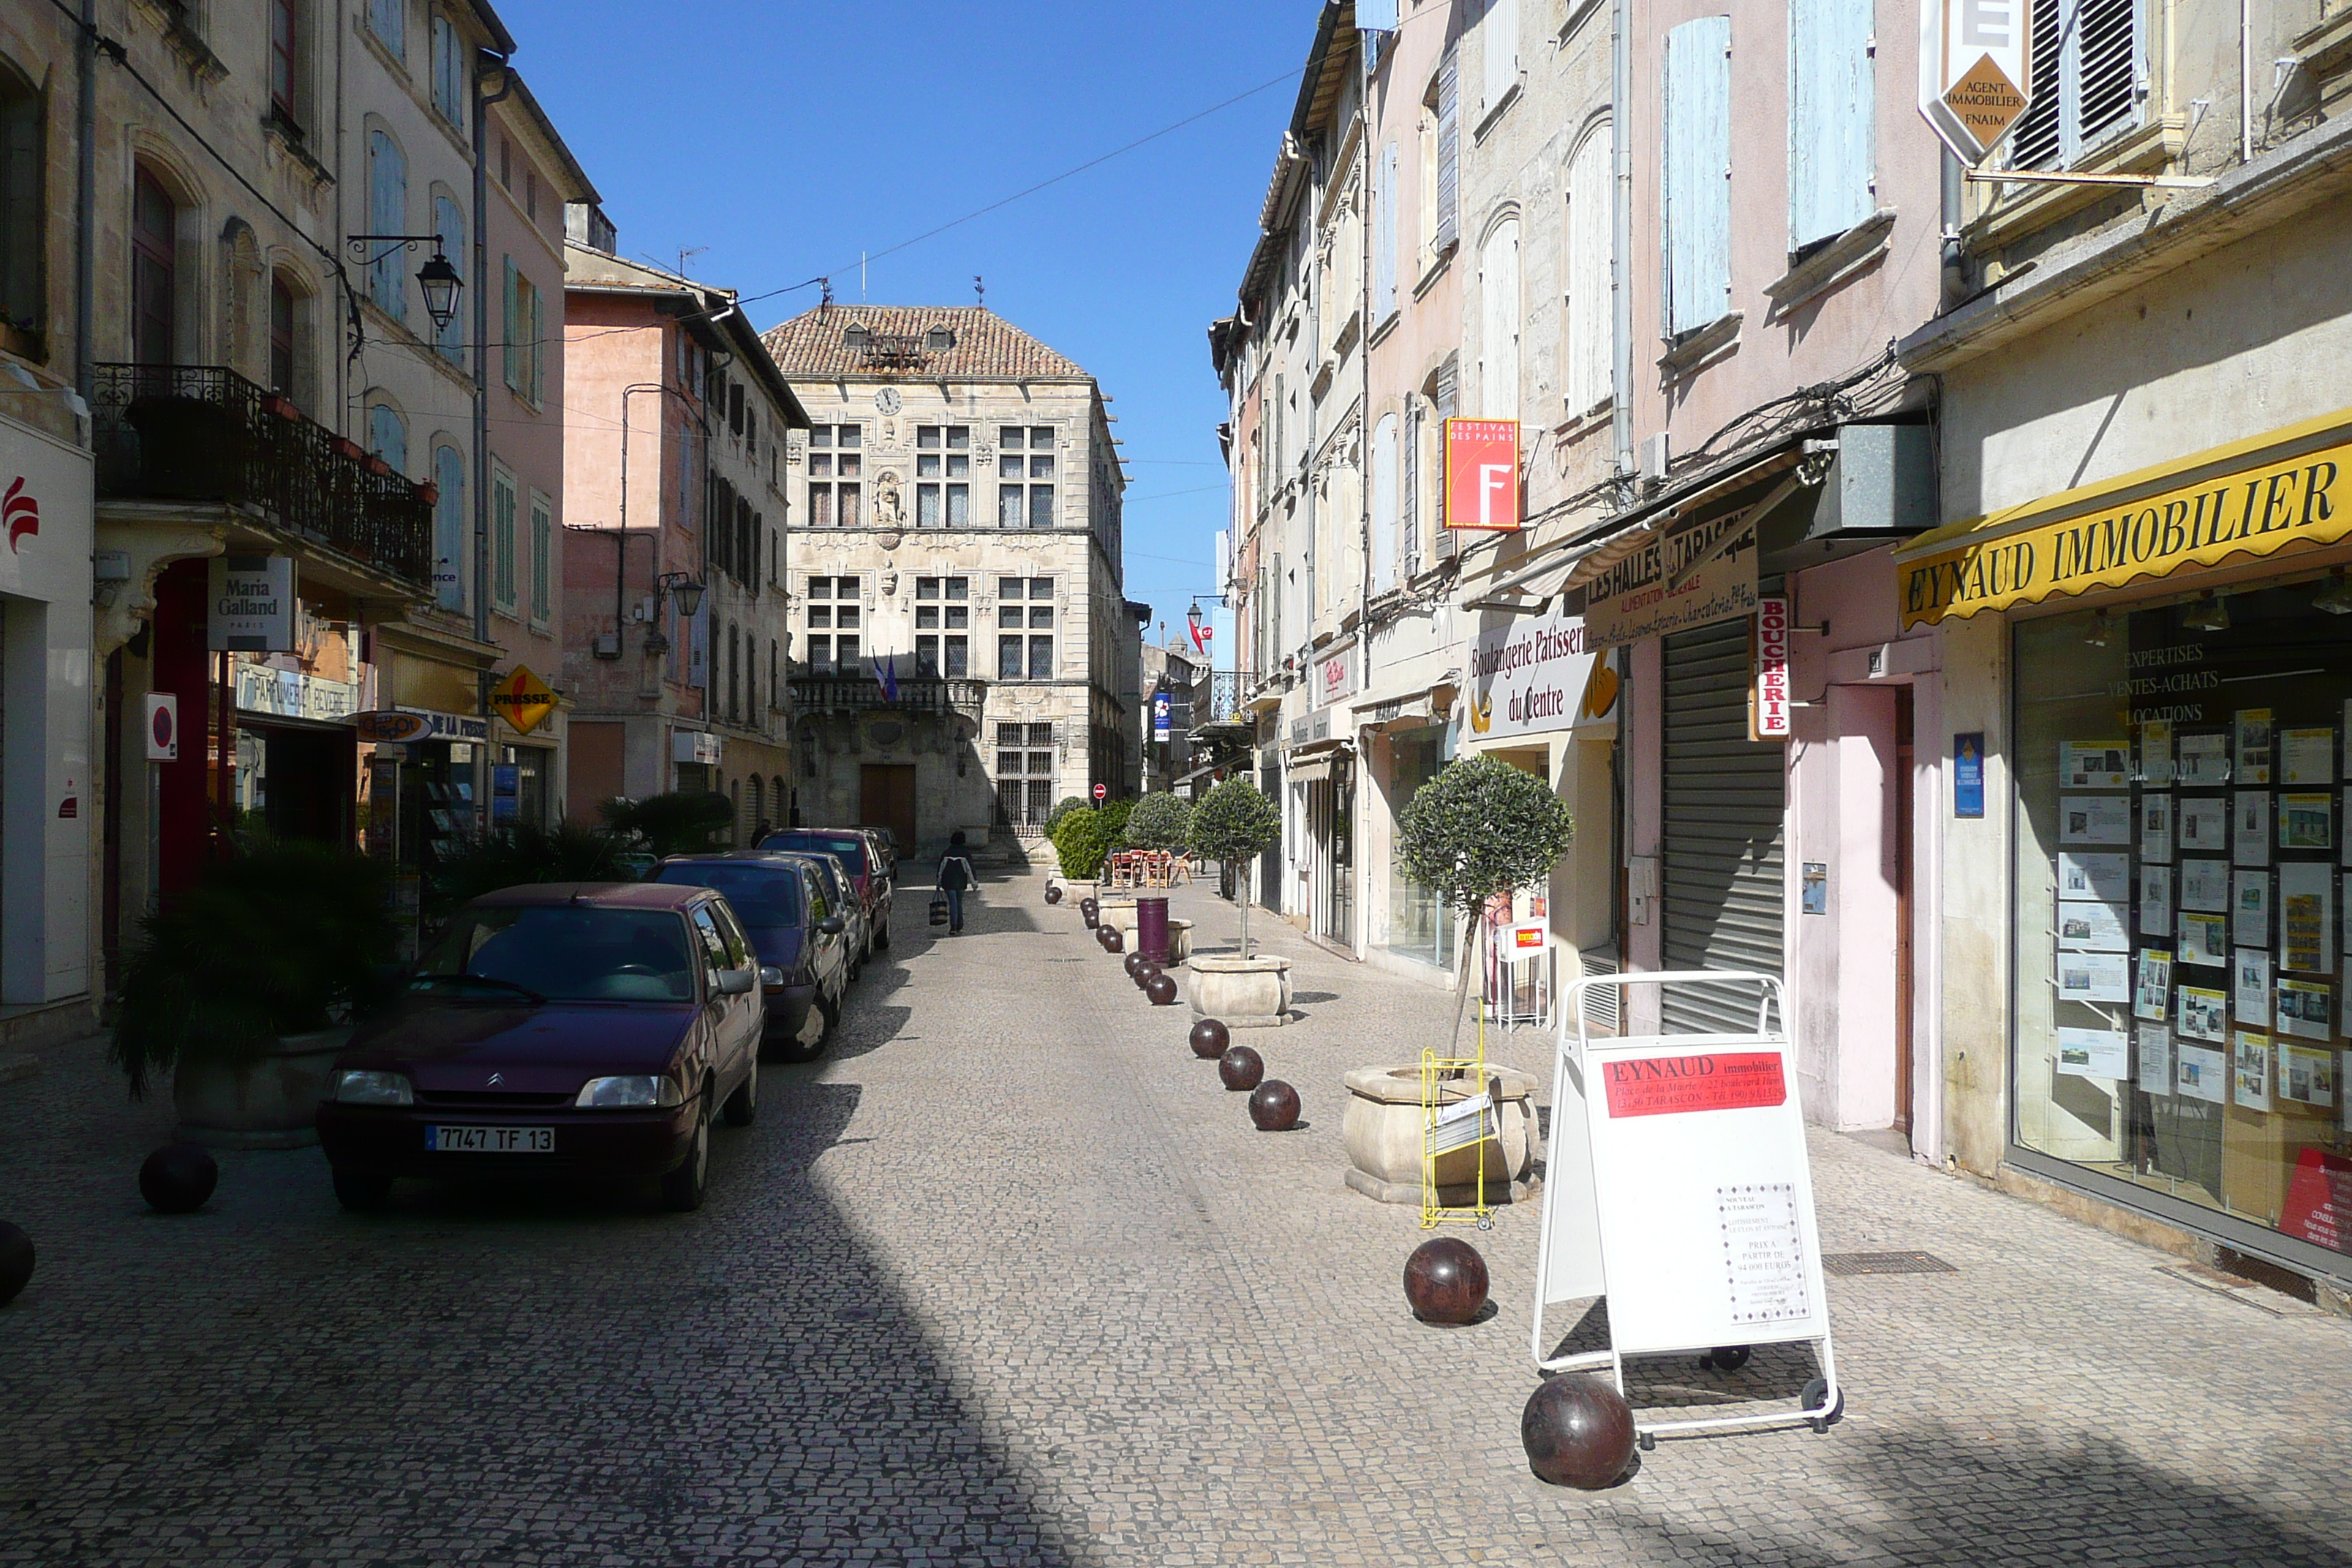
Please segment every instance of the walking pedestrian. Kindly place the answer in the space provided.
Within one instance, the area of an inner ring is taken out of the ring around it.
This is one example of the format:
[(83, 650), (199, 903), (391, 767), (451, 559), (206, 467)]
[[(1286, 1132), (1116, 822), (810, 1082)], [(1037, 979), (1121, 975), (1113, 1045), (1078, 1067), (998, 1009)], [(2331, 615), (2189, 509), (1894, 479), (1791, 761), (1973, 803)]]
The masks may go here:
[(961, 934), (964, 922), (964, 894), (976, 885), (976, 872), (966, 852), (964, 833), (958, 831), (951, 836), (949, 850), (940, 861), (936, 884), (948, 900), (950, 908), (950, 936)]

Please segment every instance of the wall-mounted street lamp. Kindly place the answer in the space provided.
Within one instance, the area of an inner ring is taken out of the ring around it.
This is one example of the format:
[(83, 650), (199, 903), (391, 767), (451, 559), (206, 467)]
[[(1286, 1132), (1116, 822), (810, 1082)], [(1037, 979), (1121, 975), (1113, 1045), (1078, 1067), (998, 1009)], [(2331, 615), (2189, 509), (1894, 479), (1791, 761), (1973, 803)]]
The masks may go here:
[(667, 592), (674, 597), (679, 613), (683, 617), (691, 618), (696, 615), (706, 591), (705, 584), (685, 573), (673, 572), (660, 574), (656, 583), (656, 592)]
[[(437, 337), (456, 316), (463, 279), (444, 252), (442, 238), (436, 235), (384, 235), (362, 234), (345, 237), (352, 255), (371, 268), (398, 248), (413, 249), (430, 244), (435, 251), (416, 274)], [(384, 247), (370, 255), (370, 246)]]

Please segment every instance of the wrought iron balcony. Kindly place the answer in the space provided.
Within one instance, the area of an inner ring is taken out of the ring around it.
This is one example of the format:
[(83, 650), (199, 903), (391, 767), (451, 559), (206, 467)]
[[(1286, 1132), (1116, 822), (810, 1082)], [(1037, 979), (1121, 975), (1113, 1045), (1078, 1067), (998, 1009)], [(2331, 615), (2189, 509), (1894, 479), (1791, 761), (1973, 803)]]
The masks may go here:
[(352, 443), (299, 413), (289, 402), (225, 367), (103, 363), (94, 366), (93, 420), (100, 498), (223, 503), (252, 509), (268, 525), (349, 557), (431, 593), (433, 487), (413, 483)]
[(1217, 670), (1210, 674), (1206, 701), (1195, 700), (1192, 721), (1195, 727), (1237, 719), (1246, 721), (1250, 717), (1244, 705), (1263, 679), (1257, 672)]
[(795, 674), (790, 682), (794, 708), (799, 713), (890, 711), (958, 713), (977, 719), (984, 708), (986, 683), (975, 680), (902, 676), (898, 682), (898, 697), (894, 701), (873, 676)]

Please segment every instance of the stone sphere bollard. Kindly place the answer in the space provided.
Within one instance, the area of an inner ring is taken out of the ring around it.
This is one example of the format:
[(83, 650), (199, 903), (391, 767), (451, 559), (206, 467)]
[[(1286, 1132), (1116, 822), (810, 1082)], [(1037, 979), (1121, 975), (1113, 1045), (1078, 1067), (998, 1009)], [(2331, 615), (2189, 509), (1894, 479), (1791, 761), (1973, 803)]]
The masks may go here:
[(210, 1152), (195, 1144), (177, 1143), (163, 1147), (152, 1153), (142, 1166), (139, 1178), (141, 1192), (152, 1207), (164, 1214), (190, 1213), (200, 1207), (214, 1192), (218, 1177), (218, 1166)]
[(1064, 896), (1063, 889), (1057, 884), (1049, 884), (1045, 891), (1045, 900), (1050, 905), (1061, 903)]
[(1546, 1381), (1533, 1393), (1522, 1414), (1522, 1442), (1533, 1474), (1548, 1483), (1591, 1490), (1604, 1489), (1619, 1479), (1633, 1461), (1637, 1436), (1632, 1411), (1615, 1387), (1598, 1377), (1560, 1374)]
[(1215, 1059), (1222, 1057), (1231, 1042), (1228, 1026), (1216, 1018), (1203, 1017), (1192, 1026), (1189, 1037), (1190, 1045), (1196, 1057), (1205, 1059)]
[(1472, 1321), (1487, 1303), (1490, 1278), (1483, 1257), (1474, 1247), (1458, 1237), (1440, 1237), (1423, 1243), (1408, 1257), (1403, 1274), (1404, 1292), (1413, 1313), (1424, 1321), (1446, 1325), (1463, 1325)]
[(24, 1289), (34, 1271), (37, 1251), (27, 1233), (12, 1223), (0, 1220), (0, 1306), (5, 1306)]
[(1097, 928), (1099, 940), (1106, 952), (1114, 954), (1121, 952), (1125, 947), (1123, 938), (1117, 926), (1102, 925)]
[(1256, 1128), (1263, 1131), (1286, 1131), (1293, 1129), (1298, 1121), (1301, 1107), (1297, 1091), (1285, 1081), (1270, 1079), (1264, 1082), (1254, 1091), (1248, 1103), (1249, 1113)]
[(1234, 1046), (1225, 1050), (1219, 1058), (1218, 1071), (1221, 1081), (1227, 1090), (1241, 1091), (1255, 1089), (1264, 1079), (1264, 1063), (1258, 1052), (1246, 1046)]
[(1123, 967), (1128, 975), (1140, 986), (1141, 983), (1140, 972), (1144, 965), (1143, 958), (1139, 952), (1129, 953), (1124, 961)]
[(1144, 984), (1144, 991), (1150, 1003), (1156, 1006), (1166, 1006), (1173, 1004), (1178, 998), (1178, 986), (1174, 979), (1155, 967), (1150, 970)]
[(1080, 900), (1078, 907), (1083, 924), (1089, 929), (1097, 929), (1098, 922), (1098, 906), (1094, 899), (1089, 898)]

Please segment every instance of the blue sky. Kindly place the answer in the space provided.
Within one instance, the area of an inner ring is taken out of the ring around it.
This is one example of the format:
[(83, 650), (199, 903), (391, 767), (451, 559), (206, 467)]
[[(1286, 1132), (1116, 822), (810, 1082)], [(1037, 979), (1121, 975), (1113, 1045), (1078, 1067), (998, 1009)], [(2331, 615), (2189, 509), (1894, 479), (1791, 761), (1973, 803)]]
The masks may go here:
[[(755, 5), (739, 0), (499, 0), (520, 47), (516, 61), (604, 197), (625, 252), (674, 266), (686, 247), (689, 275), (754, 295), (829, 271), (838, 299), (859, 299), (859, 260), (1302, 67), (1318, 9), (1312, 0), (1195, 0), (1184, 5), (1039, 0), (1019, 5), (950, 5), (878, 0)], [(1205, 352), (1207, 323), (1231, 310), (1273, 159), (1296, 98), (1296, 77), (1071, 180), (869, 265), (866, 297), (885, 303), (969, 303), (979, 273), (991, 308), (1089, 368), (1111, 396), (1132, 468), (1127, 520), (1127, 590), (1176, 631), (1193, 594), (1213, 590), (1211, 535), (1226, 523), (1227, 490), (1213, 431), (1224, 410)], [(748, 307), (762, 329), (816, 303), (814, 289)]]

